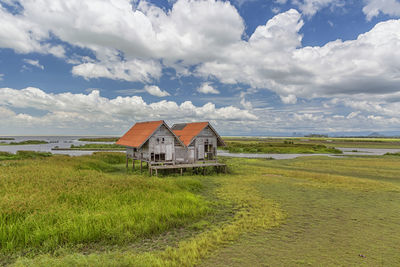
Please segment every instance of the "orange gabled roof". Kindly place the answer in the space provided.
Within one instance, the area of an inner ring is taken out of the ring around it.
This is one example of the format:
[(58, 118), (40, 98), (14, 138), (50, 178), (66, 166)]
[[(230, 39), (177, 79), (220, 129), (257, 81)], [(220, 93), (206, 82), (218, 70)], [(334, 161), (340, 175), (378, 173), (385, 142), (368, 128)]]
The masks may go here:
[(140, 148), (149, 138), (158, 128), (161, 124), (165, 124), (163, 120), (159, 120), (161, 121), (157, 121), (141, 122), (137, 123), (127, 132), (116, 142), (116, 144), (126, 146), (138, 148)]
[(197, 122), (195, 123), (189, 123), (174, 125), (172, 129), (172, 130), (180, 139), (185, 145), (185, 146), (189, 146), (194, 137), (196, 137), (205, 127), (209, 125), (209, 123), (207, 122)]

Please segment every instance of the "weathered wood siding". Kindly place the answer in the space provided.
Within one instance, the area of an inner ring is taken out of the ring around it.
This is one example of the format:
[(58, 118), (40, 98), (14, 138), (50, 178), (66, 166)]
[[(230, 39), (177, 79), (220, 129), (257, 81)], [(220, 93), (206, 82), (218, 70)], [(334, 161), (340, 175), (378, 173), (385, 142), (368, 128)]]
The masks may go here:
[(134, 148), (130, 147), (127, 147), (126, 150), (127, 156), (131, 158), (134, 157)]
[(174, 162), (175, 160), (176, 148), (185, 150), (176, 140), (175, 136), (162, 124), (144, 144), (141, 148), (137, 150), (134, 148), (127, 148), (127, 153), (128, 157), (132, 157), (137, 159), (141, 159), (147, 161), (157, 161)]
[(186, 148), (185, 148), (180, 145), (178, 147), (175, 143), (175, 153), (176, 161), (179, 162), (187, 162), (187, 152)]
[[(162, 124), (161, 127), (152, 135), (148, 141), (148, 147), (149, 145), (148, 151), (151, 160), (164, 161), (173, 161), (175, 158), (175, 138), (173, 134)], [(151, 159), (152, 152), (153, 154), (153, 159)], [(163, 157), (161, 160), (161, 155)]]
[[(200, 132), (194, 141), (195, 146), (196, 150), (196, 160), (203, 160), (207, 157), (207, 153), (213, 152), (212, 153), (213, 157), (216, 157), (217, 139), (217, 137), (215, 133), (208, 127), (206, 127)], [(205, 151), (205, 145), (207, 145), (208, 143), (208, 147), (209, 151)]]
[[(209, 144), (211, 148), (212, 146), (213, 157), (216, 157), (217, 137), (213, 131), (208, 127), (204, 128), (199, 134), (191, 143), (188, 147), (188, 149), (184, 149), (183, 147), (175, 147), (176, 161), (180, 163), (193, 163), (199, 160), (204, 160), (206, 157), (205, 144)], [(176, 141), (175, 144), (176, 146)], [(212, 151), (207, 151), (210, 152)]]

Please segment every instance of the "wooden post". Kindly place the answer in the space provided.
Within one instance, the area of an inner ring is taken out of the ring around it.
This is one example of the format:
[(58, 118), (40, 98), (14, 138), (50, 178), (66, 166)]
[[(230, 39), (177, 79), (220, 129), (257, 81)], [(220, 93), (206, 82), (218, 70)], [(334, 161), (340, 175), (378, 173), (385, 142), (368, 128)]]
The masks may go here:
[(158, 176), (158, 169), (156, 167), (155, 171), (155, 175)]
[(128, 153), (126, 156), (126, 169), (128, 169), (128, 160), (129, 162)]
[(206, 173), (206, 167), (203, 167), (203, 175), (207, 174)]
[(140, 172), (142, 172), (142, 160), (140, 160)]
[(132, 170), (136, 169), (135, 168), (135, 158), (133, 158), (132, 165)]
[(227, 168), (225, 164), (224, 169), (225, 175), (227, 172)]
[(180, 171), (181, 176), (183, 176), (183, 168), (181, 168)]

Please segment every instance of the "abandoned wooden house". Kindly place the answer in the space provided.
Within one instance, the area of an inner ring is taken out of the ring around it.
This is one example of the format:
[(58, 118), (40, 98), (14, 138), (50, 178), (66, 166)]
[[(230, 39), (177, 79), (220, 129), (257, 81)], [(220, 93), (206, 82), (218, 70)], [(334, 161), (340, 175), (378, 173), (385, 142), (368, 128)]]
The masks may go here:
[[(133, 169), (136, 160), (140, 160), (140, 169), (142, 170), (142, 165), (145, 161), (152, 174), (153, 168), (157, 172), (158, 169), (163, 169), (180, 168), (182, 174), (182, 169), (190, 167), (223, 166), (226, 165), (217, 163), (217, 146), (225, 146), (222, 139), (215, 130), (208, 122), (190, 123), (175, 124), (172, 129), (162, 120), (158, 121), (141, 122), (137, 123), (115, 143), (126, 147), (127, 162), (126, 163), (128, 168), (128, 160), (132, 159)], [(202, 163), (197, 162), (202, 160)]]
[(185, 146), (185, 149), (178, 147), (175, 148), (176, 158), (178, 162), (191, 163), (199, 161), (213, 160), (216, 161), (217, 159), (217, 146), (226, 146), (222, 139), (209, 122), (196, 122), (194, 123), (186, 123), (174, 124), (172, 127), (172, 131), (178, 136)]
[(185, 146), (182, 142), (173, 132), (163, 120), (158, 121), (142, 122), (137, 123), (115, 143), (126, 147), (127, 159), (131, 158), (135, 160), (140, 160), (142, 165), (143, 161), (151, 164), (155, 164), (161, 162), (175, 164), (175, 147), (180, 147), (185, 150)]

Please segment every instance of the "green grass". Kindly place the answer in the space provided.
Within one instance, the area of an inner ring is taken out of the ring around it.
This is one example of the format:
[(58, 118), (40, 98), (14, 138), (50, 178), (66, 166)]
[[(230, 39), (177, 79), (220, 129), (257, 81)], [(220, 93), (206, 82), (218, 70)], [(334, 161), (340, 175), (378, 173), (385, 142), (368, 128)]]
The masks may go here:
[(79, 141), (94, 142), (115, 142), (120, 138), (118, 137), (101, 137), (97, 138), (82, 138), (78, 139)]
[(52, 154), (49, 152), (45, 152), (25, 151), (17, 151), (16, 154), (13, 154), (8, 152), (4, 152), (0, 151), (0, 161), (5, 160), (11, 160), (30, 159), (41, 158), (46, 157), (50, 157)]
[(341, 138), (317, 137), (224, 137), (224, 140), (228, 141), (245, 142), (263, 142), (275, 144), (285, 142), (292, 142), (295, 144), (322, 145), (330, 147), (358, 148), (400, 148), (400, 138), (355, 138), (345, 137)]
[(4, 137), (0, 137), (0, 140), (15, 140), (15, 138)]
[(78, 146), (71, 145), (71, 148), (76, 149), (93, 149), (91, 148), (100, 149), (98, 148), (105, 149), (116, 149), (114, 148), (121, 149), (126, 149), (125, 147), (120, 145), (114, 144), (87, 144)]
[(121, 172), (120, 164), (125, 161), (125, 155), (119, 154), (100, 154), (79, 157), (55, 156), (40, 161), (32, 160), (19, 161), (14, 164), (1, 166), (0, 179), (0, 252), (4, 256), (13, 254), (55, 252), (59, 247), (74, 248), (96, 244), (111, 245), (121, 245), (162, 233), (170, 229), (182, 226), (207, 214), (210, 210), (207, 202), (193, 192), (202, 186), (198, 181), (186, 178), (178, 180), (164, 179), (155, 179)]
[(275, 142), (266, 142), (246, 140), (247, 141), (226, 141), (226, 148), (229, 152), (234, 153), (266, 153), (289, 154), (314, 154), (318, 153), (341, 154), (341, 151), (332, 147), (328, 147), (324, 145), (312, 144), (297, 144), (291, 141)]
[(6, 142), (1, 142), (0, 145), (29, 145), (44, 144), (48, 144), (48, 142), (47, 141), (37, 140), (25, 140), (27, 141), (16, 142), (4, 143)]
[(400, 266), (400, 256), (398, 252), (400, 240), (398, 236), (400, 215), (400, 159), (386, 157), (375, 157), (334, 159), (322, 157), (311, 157), (292, 160), (272, 161), (249, 160), (246, 167), (253, 166), (260, 172), (259, 180), (253, 184), (260, 194), (280, 204), (288, 216), (284, 223), (278, 227), (244, 236), (236, 243), (223, 249), (212, 257), (204, 262), (202, 266), (368, 266)]
[(386, 153), (385, 156), (400, 156), (400, 152), (396, 152), (398, 153)]
[[(230, 174), (212, 174), (208, 176), (164, 176), (160, 178), (150, 177), (137, 171), (125, 173), (124, 168), (124, 155), (116, 153), (99, 153), (92, 156), (76, 157), (55, 156), (42, 160), (22, 160), (6, 167), (0, 165), (0, 186), (7, 182), (6, 186), (0, 187), (1, 207), (13, 215), (28, 211), (30, 215), (15, 223), (12, 229), (24, 226), (30, 216), (39, 216), (36, 224), (28, 229), (34, 229), (38, 224), (42, 230), (54, 225), (54, 231), (44, 231), (59, 237), (33, 235), (28, 231), (14, 233), (18, 238), (9, 238), (16, 244), (25, 243), (24, 247), (15, 246), (8, 250), (2, 245), (4, 263), (14, 262), (18, 266), (238, 266), (399, 266), (400, 227), (400, 160), (398, 156), (332, 158), (319, 156), (298, 158), (291, 160), (239, 159), (223, 158), (229, 167)], [(138, 209), (146, 211), (144, 216), (132, 223), (131, 218)], [(35, 240), (45, 236), (42, 242), (24, 243), (28, 236)], [(175, 200), (180, 197), (184, 205), (178, 208)], [(22, 256), (18, 259), (8, 256), (10, 252)], [(82, 241), (82, 237), (90, 237), (93, 232), (95, 238)], [(52, 170), (49, 163), (56, 165), (56, 170)], [(63, 228), (77, 224), (75, 228)], [(86, 220), (80, 221), (81, 216), (85, 216)], [(93, 219), (97, 223), (88, 225)], [(173, 234), (182, 231), (187, 234)], [(132, 213), (124, 213), (132, 208)], [(158, 217), (166, 212), (166, 217)], [(4, 173), (10, 175), (4, 179)], [(60, 235), (57, 229), (63, 229)], [(24, 173), (29, 169), (29, 175)]]
[(358, 137), (231, 137), (227, 136), (229, 137), (223, 137), (224, 140), (232, 141), (236, 140), (237, 141), (275, 141), (279, 141), (287, 140), (296, 141), (300, 140), (321, 141), (325, 141), (329, 140), (335, 142), (333, 141), (348, 142), (373, 142), (371, 143), (378, 142), (400, 142), (400, 137), (396, 138), (374, 137), (364, 137), (366, 138)]
[(77, 146), (73, 145), (72, 144), (70, 148), (60, 148), (56, 147), (52, 149), (54, 150), (108, 150), (125, 151), (126, 149), (125, 147), (120, 145), (114, 144), (86, 144)]

